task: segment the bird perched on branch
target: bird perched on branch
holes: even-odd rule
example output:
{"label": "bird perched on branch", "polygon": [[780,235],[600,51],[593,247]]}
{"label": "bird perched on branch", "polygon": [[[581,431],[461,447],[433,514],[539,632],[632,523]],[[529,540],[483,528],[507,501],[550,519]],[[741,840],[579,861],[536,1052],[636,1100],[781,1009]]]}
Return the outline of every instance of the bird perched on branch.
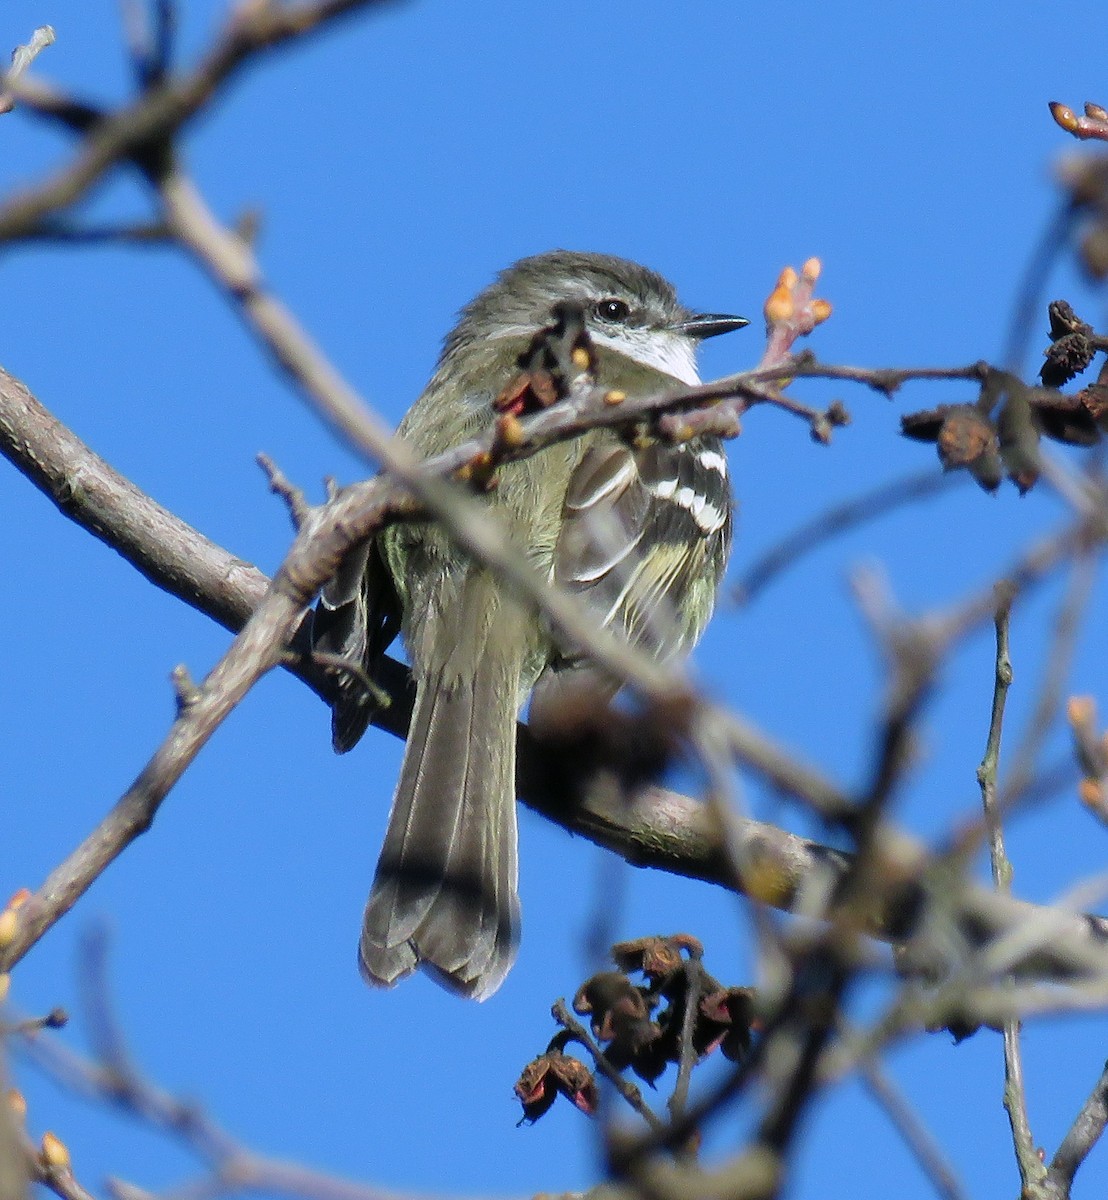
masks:
{"label": "bird perched on branch", "polygon": [[[552,697],[590,665],[572,646],[560,645],[543,619],[490,570],[473,562],[434,521],[393,524],[347,562],[323,594],[315,615],[315,645],[372,668],[399,628],[410,656],[417,695],[403,763],[358,947],[362,972],[371,983],[389,986],[421,965],[447,987],[480,1000],[497,990],[514,960],[519,933],[514,721],[529,694]],[[612,430],[596,430],[499,467],[487,501],[520,551],[543,576],[577,595],[594,618],[662,662],[687,654],[708,621],[728,554],[732,519],[727,466],[720,440],[705,435],[677,445],[626,440]],[[599,386],[635,396],[698,383],[696,352],[703,339],[743,327],[744,318],[687,310],[665,278],[633,262],[598,254],[558,251],[518,261],[466,306],[446,340],[435,373],[397,431],[425,457],[442,452],[486,431],[505,411],[516,412],[542,391],[527,364],[558,313],[574,312],[588,337],[590,372]],[[358,740],[372,716],[372,700],[348,679],[333,712],[334,747],[344,752]]]}

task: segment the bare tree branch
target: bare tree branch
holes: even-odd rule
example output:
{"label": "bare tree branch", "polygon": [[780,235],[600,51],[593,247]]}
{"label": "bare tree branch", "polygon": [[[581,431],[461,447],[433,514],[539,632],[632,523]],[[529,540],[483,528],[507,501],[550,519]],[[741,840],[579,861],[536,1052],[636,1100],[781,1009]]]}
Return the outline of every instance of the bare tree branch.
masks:
{"label": "bare tree branch", "polygon": [[358,11],[380,5],[383,0],[318,0],[296,4],[238,3],[214,46],[189,73],[170,78],[111,115],[24,79],[8,80],[17,101],[41,116],[61,124],[84,138],[80,149],[71,162],[37,186],[9,198],[0,209],[0,240],[17,239],[34,233],[39,221],[75,205],[113,166],[129,160],[152,174],[165,167],[170,141],[246,63]]}
{"label": "bare tree branch", "polygon": [[[1001,817],[997,800],[997,784],[1004,716],[1008,693],[1013,677],[1009,646],[1010,623],[1012,604],[1011,590],[1001,585],[997,590],[995,680],[990,721],[984,757],[977,773],[990,843],[990,859],[994,883],[998,893],[1010,895],[1012,868],[1006,854]],[[1045,1171],[1037,1155],[1028,1115],[1023,1071],[1019,1021],[1011,1020],[1004,1023],[1003,1034],[1005,1072],[1004,1104],[1009,1120],[1016,1159],[1024,1187],[1041,1176]]]}
{"label": "bare tree branch", "polygon": [[860,1074],[865,1087],[899,1132],[937,1192],[946,1200],[966,1200],[966,1194],[952,1167],[946,1160],[941,1148],[901,1092],[884,1071],[873,1061],[860,1064]]}
{"label": "bare tree branch", "polygon": [[[178,1099],[146,1079],[127,1055],[124,1061],[92,1061],[65,1047],[59,1039],[40,1036],[22,1040],[21,1051],[65,1087],[126,1113],[183,1144],[207,1169],[201,1178],[167,1195],[194,1200],[247,1191],[318,1200],[401,1200],[400,1194],[329,1175],[293,1162],[265,1157],[242,1145],[194,1104]],[[59,1171],[51,1175],[41,1161],[35,1176],[64,1200],[92,1200],[71,1175],[63,1180]],[[115,1194],[133,1196],[138,1190],[129,1185],[115,1184]],[[112,1035],[113,1043],[122,1045],[122,1036],[117,1029]]]}
{"label": "bare tree branch", "polygon": [[[562,788],[563,765],[523,736],[518,779],[522,798],[539,812],[621,855],[629,862],[691,876],[754,895],[765,902],[790,911],[819,912],[850,863],[849,856],[755,821],[736,820],[734,835],[740,839],[749,877],[736,879],[721,831],[699,802],[659,788],[647,788],[629,804],[622,790],[598,778],[583,796]],[[0,449],[68,515],[124,555],[151,580],[233,630],[242,629],[250,613],[262,605],[268,583],[263,574],[211,543],[121,478],[42,408],[21,384],[0,371]],[[143,775],[140,790],[132,789],[89,840],[53,873],[20,917],[20,936],[0,953],[0,961],[10,965],[76,900],[121,849],[148,827],[171,777]],[[1048,943],[1027,956],[1022,969],[1067,978],[1102,970],[1108,949],[1108,919],[1059,913]],[[848,802],[841,790],[735,717],[733,746],[748,766],[815,807],[840,809]],[[901,842],[907,883],[870,931],[897,941],[907,936],[927,901],[929,858],[917,845]],[[976,944],[1019,927],[1038,911],[1035,906],[973,890],[962,900],[961,922]],[[395,700],[377,719],[380,726],[403,737],[407,729],[406,672],[393,663],[380,681]],[[216,713],[200,704],[179,717],[170,740],[179,752],[196,753],[199,718],[209,733]],[[323,695],[329,683],[302,657],[291,668]],[[294,634],[302,607],[278,596],[287,637]],[[289,666],[276,645],[267,651],[266,663]],[[335,523],[346,532],[365,533],[339,515]],[[182,742],[181,721],[195,731]],[[377,486],[370,483],[353,490],[356,497]],[[919,947],[919,963],[935,960]]]}
{"label": "bare tree branch", "polygon": [[1108,1065],[1107,1063],[1097,1082],[1084,1105],[1051,1161],[1048,1172],[1065,1190],[1064,1194],[1068,1196],[1070,1187],[1077,1171],[1103,1133],[1108,1121]]}

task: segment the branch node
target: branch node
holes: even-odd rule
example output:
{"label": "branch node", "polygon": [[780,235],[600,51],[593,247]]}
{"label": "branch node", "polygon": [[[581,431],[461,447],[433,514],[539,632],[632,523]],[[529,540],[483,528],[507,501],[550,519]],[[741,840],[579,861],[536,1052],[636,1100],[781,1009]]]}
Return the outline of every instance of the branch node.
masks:
{"label": "branch node", "polygon": [[178,664],[172,671],[170,677],[173,686],[178,715],[181,715],[198,701],[201,693],[185,664]]}

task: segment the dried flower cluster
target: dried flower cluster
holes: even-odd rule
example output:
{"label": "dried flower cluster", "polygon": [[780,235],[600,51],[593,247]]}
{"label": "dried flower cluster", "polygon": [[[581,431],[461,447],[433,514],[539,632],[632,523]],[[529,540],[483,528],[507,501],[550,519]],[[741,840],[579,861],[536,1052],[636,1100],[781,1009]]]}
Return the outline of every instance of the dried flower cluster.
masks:
{"label": "dried flower cluster", "polygon": [[1007,371],[984,369],[980,392],[976,402],[942,406],[905,415],[902,419],[902,433],[915,440],[935,442],[944,469],[966,468],[985,490],[995,491],[1006,476],[1024,493],[1034,485],[1040,475],[1039,442],[1042,435],[1066,444],[1085,447],[1099,444],[1108,428],[1108,357],[1102,365],[1097,380],[1076,393],[1061,393],[1059,387],[1090,367],[1099,353],[1108,356],[1108,338],[1095,332],[1064,300],[1049,304],[1050,340],[1040,372],[1043,387],[1031,387]]}
{"label": "dried flower cluster", "polygon": [[670,1063],[699,1063],[717,1049],[734,1062],[742,1059],[749,1047],[754,1020],[755,996],[752,988],[723,986],[701,967],[702,944],[689,934],[676,934],[616,943],[611,952],[617,970],[598,973],[582,983],[573,1000],[573,1010],[589,1018],[594,1044],[557,1004],[553,1012],[565,1027],[551,1041],[545,1052],[526,1066],[514,1088],[523,1108],[523,1121],[533,1122],[550,1109],[558,1095],[564,1095],[580,1110],[591,1115],[597,1108],[598,1088],[594,1070],[565,1051],[574,1040],[584,1046],[604,1074],[632,1072],[653,1087]]}

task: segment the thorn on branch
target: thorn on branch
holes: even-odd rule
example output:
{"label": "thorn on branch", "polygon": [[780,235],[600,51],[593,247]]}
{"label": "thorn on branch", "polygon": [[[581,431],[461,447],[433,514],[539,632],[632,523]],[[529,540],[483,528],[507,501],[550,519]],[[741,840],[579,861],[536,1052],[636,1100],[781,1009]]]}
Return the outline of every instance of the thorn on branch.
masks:
{"label": "thorn on branch", "polygon": [[302,528],[310,513],[311,507],[307,502],[303,492],[290,481],[268,455],[261,453],[257,455],[257,461],[265,474],[269,483],[270,490],[284,500],[294,526],[298,530]]}

